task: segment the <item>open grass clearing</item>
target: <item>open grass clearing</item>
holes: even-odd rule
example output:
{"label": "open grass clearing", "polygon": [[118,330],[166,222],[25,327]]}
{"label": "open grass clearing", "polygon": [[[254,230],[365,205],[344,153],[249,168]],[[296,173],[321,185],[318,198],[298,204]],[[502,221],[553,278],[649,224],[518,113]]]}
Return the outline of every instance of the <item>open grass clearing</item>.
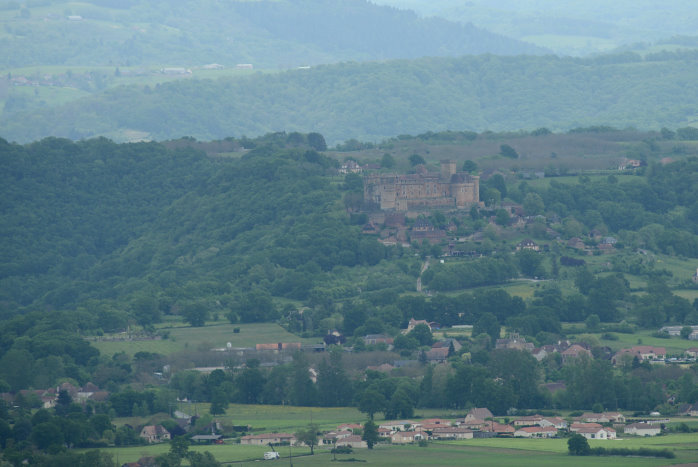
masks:
{"label": "open grass clearing", "polygon": [[[394,466],[422,466],[426,465],[447,466],[578,466],[584,465],[605,466],[658,466],[686,462],[691,459],[680,455],[675,459],[661,459],[629,457],[594,457],[582,458],[569,456],[566,451],[558,452],[547,450],[524,450],[508,447],[506,443],[513,440],[500,439],[501,444],[497,447],[470,445],[471,440],[464,441],[460,444],[441,443],[431,444],[425,448],[414,446],[378,446],[372,450],[354,450],[353,454],[336,457],[340,459],[354,458],[365,461],[365,465]],[[332,455],[321,451],[314,456],[293,459],[294,466],[311,466],[332,465]],[[552,440],[565,443],[567,440]]]}
{"label": "open grass clearing", "polygon": [[602,338],[602,334],[594,334],[602,345],[606,345],[610,347],[614,350],[618,350],[623,348],[627,348],[638,345],[648,345],[666,348],[668,355],[675,354],[681,354],[687,349],[691,347],[696,347],[696,342],[676,337],[666,339],[651,336],[656,331],[642,330],[631,334],[613,333],[619,340],[607,340]]}
{"label": "open grass clearing", "polygon": [[[233,348],[240,347],[253,347],[258,343],[269,343],[290,342],[313,343],[319,342],[318,338],[304,339],[288,332],[278,324],[270,323],[236,324],[224,323],[218,322],[201,327],[193,327],[189,326],[160,328],[169,331],[169,338],[159,340],[99,340],[90,342],[105,355],[111,355],[120,352],[132,355],[140,351],[154,352],[165,355],[183,351],[194,351],[200,349],[223,348],[229,342]],[[240,328],[240,333],[234,333],[234,328]]]}
{"label": "open grass clearing", "polygon": [[[188,449],[198,452],[210,451],[218,461],[227,463],[234,462],[249,462],[262,460],[264,453],[271,449],[267,446],[252,446],[236,444],[224,444],[220,445],[193,445]],[[149,456],[156,456],[167,453],[170,447],[169,443],[163,443],[152,445],[103,449],[103,451],[112,454],[119,465],[130,462],[135,462],[142,457]],[[293,456],[309,454],[310,449],[305,447],[293,447],[291,450]],[[278,447],[279,450],[286,458],[289,454],[289,447]]]}

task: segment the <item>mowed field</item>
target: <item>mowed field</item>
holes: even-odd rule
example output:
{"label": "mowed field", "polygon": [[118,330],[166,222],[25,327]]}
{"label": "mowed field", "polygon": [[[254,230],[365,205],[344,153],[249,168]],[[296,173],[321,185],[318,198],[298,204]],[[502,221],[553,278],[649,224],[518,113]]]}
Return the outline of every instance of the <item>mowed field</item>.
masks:
{"label": "mowed field", "polygon": [[[592,446],[617,447],[648,447],[674,450],[676,459],[628,457],[575,457],[567,455],[567,439],[541,440],[515,439],[488,439],[430,443],[427,447],[379,445],[372,450],[356,449],[352,454],[336,456],[337,461],[348,461],[352,459],[366,465],[385,466],[547,466],[628,466],[643,467],[698,463],[698,434],[680,434],[647,439],[635,439],[590,442]],[[221,462],[234,465],[255,465],[270,448],[262,446],[245,446],[236,444],[197,446],[190,448],[197,451],[209,451]],[[293,455],[292,463],[296,466],[323,466],[334,465],[333,456],[326,448],[317,448],[315,456],[308,456],[309,448],[298,448],[280,447],[282,466],[288,461],[289,452]],[[167,451],[168,444],[153,446],[146,446],[105,450],[117,457],[120,463],[134,461],[145,455],[157,455]]]}
{"label": "mowed field", "polygon": [[[204,327],[192,327],[188,326],[176,327],[161,327],[160,330],[169,332],[169,338],[158,340],[98,340],[90,342],[104,355],[111,355],[121,352],[132,355],[140,351],[154,352],[164,355],[168,355],[183,351],[208,350],[214,348],[224,348],[229,342],[233,348],[240,347],[253,347],[258,343],[269,343],[290,342],[313,343],[321,342],[320,338],[310,339],[304,339],[288,332],[278,324],[270,323],[236,324],[219,322],[206,323]],[[234,328],[240,328],[239,334],[234,332]]]}

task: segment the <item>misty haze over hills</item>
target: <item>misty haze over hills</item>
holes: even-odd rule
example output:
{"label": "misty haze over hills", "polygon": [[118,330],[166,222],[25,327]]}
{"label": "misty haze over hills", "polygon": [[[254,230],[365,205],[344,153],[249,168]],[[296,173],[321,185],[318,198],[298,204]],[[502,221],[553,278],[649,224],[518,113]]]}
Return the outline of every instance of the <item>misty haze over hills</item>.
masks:
{"label": "misty haze over hills", "polygon": [[249,62],[258,68],[285,68],[350,60],[376,60],[488,53],[513,55],[544,53],[545,49],[496,34],[474,26],[435,18],[422,19],[413,12],[373,4],[363,0],[305,0],[261,1],[181,0],[176,2],[131,0],[127,1],[94,0],[78,3],[55,0],[40,0],[21,8],[11,9],[12,2],[4,2],[5,9],[0,9],[0,21],[5,28],[0,38],[0,68],[40,65],[105,66],[192,66],[215,62],[226,65]]}
{"label": "misty haze over hills", "polygon": [[470,22],[478,26],[497,33],[548,48],[559,54],[581,55],[609,51],[619,47],[640,42],[656,42],[675,36],[695,36],[698,29],[698,10],[694,1],[688,0],[661,1],[653,0],[616,0],[612,1],[596,0],[474,0],[467,1],[455,0],[373,0],[375,3],[413,10],[424,16],[433,16],[466,23]]}
{"label": "misty haze over hills", "polygon": [[[672,35],[692,33],[698,17],[687,0],[667,4],[650,0],[612,2],[493,1],[339,0],[222,1],[218,0],[142,1],[91,0],[79,3],[60,0],[36,0],[29,2],[0,2],[0,109],[2,136],[22,142],[53,135],[76,139],[104,136],[120,141],[172,138],[188,135],[202,139],[260,135],[270,131],[320,131],[332,142],[353,138],[380,139],[406,133],[455,129],[504,131],[545,127],[558,131],[594,124],[651,129],[692,125],[698,120],[694,109],[685,103],[694,101],[698,38]],[[583,54],[612,49],[616,52],[584,60],[554,56],[552,52]],[[657,40],[620,50],[615,47],[640,40]]]}

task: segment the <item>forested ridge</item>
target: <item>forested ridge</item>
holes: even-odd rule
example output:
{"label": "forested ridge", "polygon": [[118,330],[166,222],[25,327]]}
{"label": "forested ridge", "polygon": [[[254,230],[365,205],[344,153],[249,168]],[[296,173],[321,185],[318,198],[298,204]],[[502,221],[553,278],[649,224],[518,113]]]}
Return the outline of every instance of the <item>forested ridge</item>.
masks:
{"label": "forested ridge", "polygon": [[579,126],[606,125],[617,127],[657,128],[686,126],[696,118],[695,109],[690,105],[697,97],[695,53],[677,52],[643,57],[630,53],[585,59],[528,56],[502,57],[488,55],[457,58],[435,58],[377,63],[346,63],[275,74],[213,80],[188,80],[143,87],[120,87],[83,99],[54,107],[4,113],[0,122],[5,137],[11,140],[28,141],[50,135],[78,139],[103,134],[124,136],[124,132],[136,130],[156,139],[178,138],[185,135],[203,139],[260,135],[272,131],[319,131],[332,143],[351,138],[374,141],[397,135],[446,130],[489,130],[532,129],[544,126],[552,130],[565,130]]}
{"label": "forested ridge", "polygon": [[545,49],[483,30],[472,25],[455,23],[442,19],[422,19],[412,12],[376,5],[364,0],[336,0],[232,1],[212,0],[158,1],[109,1],[95,0],[77,3],[63,0],[44,0],[19,3],[7,1],[0,4],[0,22],[4,23],[5,34],[0,41],[0,69],[38,65],[117,66],[194,66],[215,63],[232,66],[238,63],[249,63],[259,68],[284,68],[352,60],[380,60],[394,58],[415,58],[423,56],[455,56],[470,53],[497,53],[501,54],[542,53]]}
{"label": "forested ridge", "polygon": [[[58,308],[72,306],[89,298],[122,299],[136,290],[178,290],[192,280],[204,282],[215,279],[217,289],[225,283],[248,283],[247,272],[252,265],[268,263],[278,277],[308,263],[317,274],[338,264],[351,265],[378,261],[382,254],[380,245],[362,247],[366,242],[341,214],[340,192],[327,176],[336,163],[309,147],[285,150],[262,144],[239,159],[211,159],[193,150],[169,150],[157,143],[119,145],[100,139],[77,143],[53,138],[22,147],[3,142],[2,294],[6,313],[16,306],[31,306],[41,303]],[[308,283],[300,294],[307,295]]]}

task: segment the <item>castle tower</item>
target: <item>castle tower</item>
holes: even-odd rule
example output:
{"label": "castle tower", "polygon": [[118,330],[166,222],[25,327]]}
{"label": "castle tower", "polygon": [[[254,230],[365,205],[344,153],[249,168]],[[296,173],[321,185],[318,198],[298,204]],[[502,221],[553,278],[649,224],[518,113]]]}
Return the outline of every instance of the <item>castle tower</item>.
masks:
{"label": "castle tower", "polygon": [[450,180],[452,175],[456,174],[456,162],[452,160],[440,160],[441,172],[441,178],[448,181]]}
{"label": "castle tower", "polygon": [[470,205],[479,203],[479,176],[470,176],[459,172],[456,176],[452,177],[451,184],[451,192],[455,199],[457,209],[463,209]]}

